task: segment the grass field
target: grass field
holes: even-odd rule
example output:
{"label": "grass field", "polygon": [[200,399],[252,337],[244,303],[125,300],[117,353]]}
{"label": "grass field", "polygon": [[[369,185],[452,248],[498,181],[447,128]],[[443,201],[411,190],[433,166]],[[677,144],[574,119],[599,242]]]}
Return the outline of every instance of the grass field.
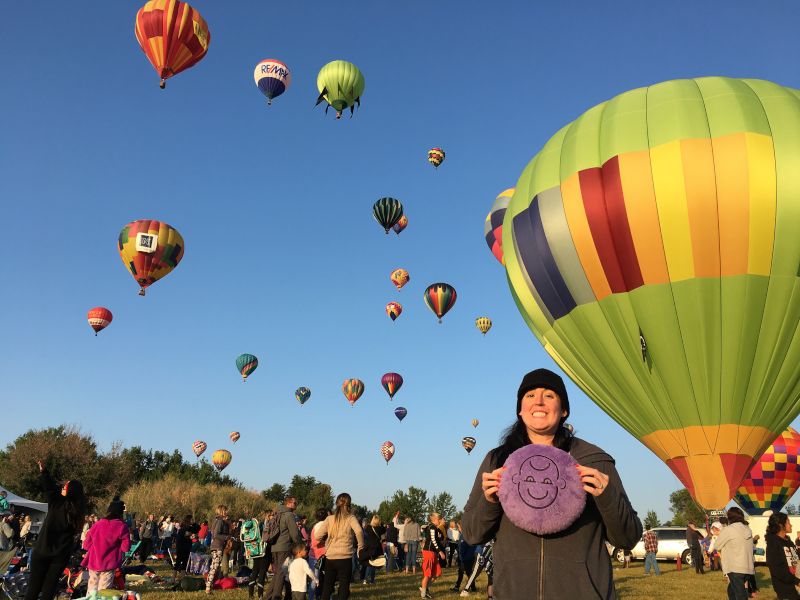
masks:
{"label": "grass field", "polygon": [[[685,567],[679,573],[673,563],[660,563],[662,573],[660,577],[644,575],[643,562],[634,562],[629,569],[615,568],[614,575],[619,598],[626,600],[684,600],[688,598],[726,598],[726,584],[720,572],[708,572],[703,576],[695,574],[693,570]],[[355,582],[351,588],[351,598],[362,600],[401,600],[419,598],[420,575],[392,574],[388,576],[380,572],[374,585],[365,586]],[[181,592],[166,592],[141,588],[142,600],[201,600],[207,598],[204,592],[185,593]],[[450,598],[454,599],[459,596],[448,589],[455,583],[457,569],[444,569],[444,575],[430,588],[435,599]],[[757,567],[756,574],[761,598],[774,598],[766,567]],[[247,589],[242,588],[231,591],[214,591],[211,597],[217,600],[247,600]],[[486,599],[486,577],[482,574],[477,581],[478,591],[469,596],[475,600]],[[165,568],[158,567],[157,571],[164,576],[172,573]]]}

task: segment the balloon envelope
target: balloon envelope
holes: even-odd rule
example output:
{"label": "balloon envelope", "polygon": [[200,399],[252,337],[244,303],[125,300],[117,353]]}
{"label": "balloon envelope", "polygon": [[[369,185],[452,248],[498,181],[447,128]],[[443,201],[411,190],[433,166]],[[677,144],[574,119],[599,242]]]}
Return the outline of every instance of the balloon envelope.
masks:
{"label": "balloon envelope", "polygon": [[365,87],[365,79],[361,72],[354,64],[341,60],[336,60],[325,65],[320,71],[317,78],[317,85],[319,93],[317,105],[324,101],[336,110],[336,119],[340,118],[343,111],[350,107],[352,116],[354,106],[360,103],[360,99]]}
{"label": "balloon envelope", "polygon": [[428,155],[428,160],[434,167],[438,168],[445,159],[445,153],[443,149],[436,147],[429,150]]}
{"label": "balloon envelope", "polygon": [[393,458],[395,452],[395,448],[394,444],[390,441],[386,441],[381,445],[380,452],[382,456],[388,465],[389,461]]}
{"label": "balloon envelope", "polygon": [[456,301],[457,294],[455,289],[450,285],[446,283],[436,283],[429,286],[424,293],[424,299],[427,306],[438,318],[440,324],[442,317],[452,308]]}
{"label": "balloon envelope", "polygon": [[400,219],[403,215],[403,207],[401,202],[395,198],[385,197],[375,202],[373,206],[373,215],[376,221],[385,229],[386,235]]}
{"label": "balloon envelope", "polygon": [[467,437],[462,438],[462,445],[468,454],[472,451],[476,444],[476,438],[472,437],[467,436]]}
{"label": "balloon envelope", "polygon": [[471,421],[472,426],[475,428],[479,425],[479,420],[475,418]]}
{"label": "balloon envelope", "polygon": [[476,328],[484,335],[491,329],[492,325],[492,321],[487,317],[480,317],[475,320]]}
{"label": "balloon envelope", "polygon": [[503,220],[508,206],[514,193],[514,187],[503,191],[495,200],[485,220],[484,227],[484,235],[486,242],[495,258],[502,264],[504,264],[502,242]]}
{"label": "balloon envelope", "polygon": [[245,353],[238,356],[236,360],[236,367],[239,373],[242,375],[243,381],[246,381],[247,377],[253,373],[258,366],[258,359],[254,355]]}
{"label": "balloon envelope", "polygon": [[391,400],[403,385],[403,379],[401,375],[390,371],[382,376],[381,381],[382,386],[389,396]]}
{"label": "balloon envelope", "polygon": [[298,402],[302,405],[309,400],[311,394],[311,390],[306,387],[299,387],[295,392],[295,397]]}
{"label": "balloon envelope", "polygon": [[123,263],[140,286],[140,295],[145,295],[145,289],[163,277],[169,274],[180,262],[184,253],[184,241],[178,231],[166,223],[146,219],[132,222],[126,225],[119,234],[118,241],[118,250]]}
{"label": "balloon envelope", "polygon": [[403,287],[409,282],[410,278],[408,271],[402,268],[398,268],[391,273],[390,278],[392,282],[396,287],[399,291]]}
{"label": "balloon envelope", "polygon": [[212,456],[212,462],[219,472],[220,471],[224,470],[230,463],[232,459],[232,454],[228,451],[224,449],[220,449],[215,451]]}
{"label": "balloon envelope", "polygon": [[753,463],[800,411],[797,281],[800,252],[797,157],[800,153],[800,92],[765,81],[710,77],[671,81],[627,92],[590,110],[555,134],[523,171],[503,221],[503,248],[508,281],[519,310],[540,342],[559,365],[604,411],[666,462],[696,501],[707,509],[721,509],[731,499]]}
{"label": "balloon envelope", "polygon": [[392,227],[393,231],[398,235],[407,227],[408,223],[408,217],[404,214]]}
{"label": "balloon envelope", "polygon": [[800,434],[790,426],[773,442],[759,459],[737,491],[735,501],[750,515],[760,515],[769,510],[776,512],[781,511],[800,486],[800,467],[798,463],[798,451],[800,451]]}
{"label": "balloon envelope", "polygon": [[397,407],[394,411],[395,416],[401,421],[406,417],[407,413],[407,409],[404,407]]}
{"label": "balloon envelope", "polygon": [[386,306],[386,311],[388,316],[394,321],[402,314],[403,309],[401,304],[396,302],[389,302]]}
{"label": "balloon envelope", "polygon": [[229,437],[233,443],[236,443],[240,438],[241,437],[239,432],[238,431],[234,431],[229,434]]}
{"label": "balloon envelope", "polygon": [[207,448],[207,444],[203,441],[200,440],[193,442],[192,449],[196,457],[200,457],[204,453]]}
{"label": "balloon envelope", "polygon": [[161,78],[161,87],[164,88],[167,79],[194,65],[206,55],[210,42],[210,33],[206,23],[197,10],[186,3],[178,0],[150,0],[137,12],[135,24],[135,33],[137,40],[148,59]]}
{"label": "balloon envelope", "polygon": [[265,59],[258,63],[254,70],[254,79],[256,84],[259,89],[268,99],[270,105],[273,99],[283,94],[289,86],[291,82],[291,73],[286,64],[281,61],[274,59]]}
{"label": "balloon envelope", "polygon": [[353,406],[358,399],[360,398],[364,391],[364,385],[362,381],[358,379],[346,379],[342,386],[342,391],[349,403]]}
{"label": "balloon envelope", "polygon": [[87,312],[87,319],[89,324],[95,332],[95,336],[100,331],[107,327],[111,322],[113,318],[111,311],[104,307],[94,307]]}

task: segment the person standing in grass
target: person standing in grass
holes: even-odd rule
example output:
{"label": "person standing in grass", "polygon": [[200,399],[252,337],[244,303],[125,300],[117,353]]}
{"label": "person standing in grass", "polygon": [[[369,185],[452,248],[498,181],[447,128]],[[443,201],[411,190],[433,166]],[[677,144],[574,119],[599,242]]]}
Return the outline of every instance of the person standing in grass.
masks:
{"label": "person standing in grass", "polygon": [[339,584],[337,600],[348,600],[350,592],[350,584],[353,573],[352,561],[354,556],[364,550],[364,540],[362,530],[357,518],[352,514],[352,505],[351,496],[345,492],[336,497],[334,513],[321,522],[315,533],[320,541],[324,541],[326,548],[325,575],[322,590],[322,600],[329,600],[337,580]]}
{"label": "person standing in grass", "polygon": [[230,537],[230,526],[227,520],[228,508],[224,505],[218,505],[216,509],[216,515],[211,530],[212,539],[210,547],[211,549],[211,560],[209,570],[206,581],[206,594],[210,594],[217,573],[220,569],[224,550]]}
{"label": "person standing in grass", "polygon": [[397,530],[397,555],[396,559],[397,563],[397,567],[400,572],[405,568],[405,561],[407,542],[405,535],[405,529],[404,522],[401,518],[398,510],[392,520],[394,526]]}
{"label": "person standing in grass", "polygon": [[727,516],[729,523],[720,533],[714,546],[721,552],[722,567],[723,573],[728,577],[728,586],[727,591],[729,600],[745,600],[750,596],[745,584],[754,573],[753,546],[753,533],[745,523],[744,513],[737,507],[733,507],[727,510]]}
{"label": "person standing in grass", "polygon": [[692,560],[696,574],[704,575],[704,564],[703,553],[701,543],[703,536],[697,529],[696,525],[692,520],[688,524],[686,534],[686,540],[690,550]]}
{"label": "person standing in grass", "polygon": [[292,545],[292,557],[286,559],[285,567],[291,588],[291,600],[306,600],[308,580],[310,579],[315,585],[319,582],[311,569],[306,559],[308,553],[305,541],[301,541]]}
{"label": "person standing in grass", "polygon": [[432,512],[429,518],[429,525],[427,526],[423,543],[422,581],[419,589],[421,598],[432,598],[432,595],[428,592],[428,588],[441,574],[442,569],[440,560],[444,561],[446,557],[445,548],[445,537],[440,527],[441,519],[438,513]]}
{"label": "person standing in grass", "polygon": [[656,576],[660,576],[661,575],[659,566],[657,561],[658,543],[658,537],[656,532],[652,528],[645,531],[643,538],[645,553],[644,573],[649,576],[651,567],[651,565]]}
{"label": "person standing in grass", "polygon": [[769,518],[766,535],[766,562],[769,569],[773,588],[779,600],[800,600],[800,596],[796,586],[800,585],[800,580],[797,576],[798,555],[795,544],[791,540],[792,527],[787,514],[780,512],[772,514]]}
{"label": "person standing in grass", "polygon": [[419,524],[411,517],[406,517],[404,527],[404,535],[406,540],[407,548],[405,563],[405,572],[408,573],[416,574],[417,558],[419,546],[419,542],[421,538],[421,529]]}
{"label": "person standing in grass", "polygon": [[131,545],[129,528],[122,519],[125,504],[116,496],[109,506],[105,518],[98,520],[88,531],[83,542],[83,549],[87,551],[81,565],[89,570],[89,577],[87,591],[87,595],[111,588],[113,584],[115,570],[120,567],[123,559],[123,554],[129,550]]}

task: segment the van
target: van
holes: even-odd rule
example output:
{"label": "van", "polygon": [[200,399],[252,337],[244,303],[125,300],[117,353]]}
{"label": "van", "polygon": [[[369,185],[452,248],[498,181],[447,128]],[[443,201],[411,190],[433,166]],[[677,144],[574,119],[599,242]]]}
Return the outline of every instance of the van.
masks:
{"label": "van", "polygon": [[[656,555],[656,560],[664,560],[675,561],[677,556],[681,557],[681,562],[692,567],[691,553],[686,540],[687,527],[663,526],[652,528],[658,537],[658,551]],[[631,551],[631,559],[636,560],[643,560],[645,556],[644,543],[641,539]],[[624,562],[624,550],[616,547],[613,552],[613,558],[619,562]],[[707,531],[699,526],[698,531],[705,537]]]}

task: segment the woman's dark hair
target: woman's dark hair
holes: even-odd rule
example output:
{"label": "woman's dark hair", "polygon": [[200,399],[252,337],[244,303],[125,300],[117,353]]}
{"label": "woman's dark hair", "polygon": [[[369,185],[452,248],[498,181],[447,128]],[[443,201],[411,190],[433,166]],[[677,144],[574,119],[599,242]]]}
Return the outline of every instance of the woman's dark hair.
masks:
{"label": "woman's dark hair", "polygon": [[324,521],[327,517],[329,513],[329,511],[325,508],[318,508],[315,512],[315,519],[317,522]]}
{"label": "woman's dark hair", "polygon": [[192,526],[193,522],[193,515],[190,514],[186,514],[181,524],[181,528],[187,528]]}
{"label": "woman's dark hair", "polygon": [[740,523],[746,523],[743,511],[737,507],[731,507],[727,512],[727,517],[729,524]]}
{"label": "woman's dark hair", "polygon": [[785,525],[788,520],[788,514],[781,512],[777,512],[772,514],[769,518],[767,528],[767,533],[777,535]]}
{"label": "woman's dark hair", "polygon": [[[516,421],[505,430],[501,438],[499,451],[497,456],[498,464],[502,464],[513,452],[531,443],[528,434],[527,429],[519,414]],[[563,425],[566,418],[562,418],[558,429],[555,434],[553,441],[553,446],[566,452],[570,452],[572,441],[574,436],[572,431]]]}
{"label": "woman's dark hair", "polygon": [[78,480],[71,480],[66,483],[67,491],[64,500],[65,513],[67,522],[76,533],[82,529],[87,511],[87,506],[88,502],[84,490],[82,483]]}

